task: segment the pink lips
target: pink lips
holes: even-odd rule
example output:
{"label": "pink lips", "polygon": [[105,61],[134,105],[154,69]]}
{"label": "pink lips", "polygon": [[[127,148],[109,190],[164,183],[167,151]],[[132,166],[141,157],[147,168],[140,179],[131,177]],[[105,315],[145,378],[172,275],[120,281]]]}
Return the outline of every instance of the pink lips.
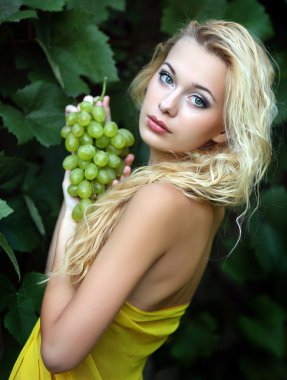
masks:
{"label": "pink lips", "polygon": [[159,120],[154,116],[148,116],[147,121],[147,123],[150,129],[157,133],[171,133],[166,126],[165,123]]}

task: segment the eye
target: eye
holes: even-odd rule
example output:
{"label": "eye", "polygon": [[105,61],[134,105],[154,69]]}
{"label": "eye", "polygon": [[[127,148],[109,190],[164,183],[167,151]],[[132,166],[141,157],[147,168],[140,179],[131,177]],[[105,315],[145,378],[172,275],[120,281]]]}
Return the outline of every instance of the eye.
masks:
{"label": "eye", "polygon": [[199,108],[207,108],[208,106],[208,104],[206,100],[201,97],[197,95],[193,95],[192,94],[191,99],[192,104]]}
{"label": "eye", "polygon": [[161,82],[168,85],[172,85],[174,83],[172,78],[169,74],[169,73],[163,70],[162,69],[159,73],[159,77]]}

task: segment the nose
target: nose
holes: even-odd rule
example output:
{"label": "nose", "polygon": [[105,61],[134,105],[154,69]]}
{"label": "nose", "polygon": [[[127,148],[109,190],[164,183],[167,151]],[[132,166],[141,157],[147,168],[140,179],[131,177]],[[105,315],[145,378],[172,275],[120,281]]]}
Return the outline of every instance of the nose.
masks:
{"label": "nose", "polygon": [[170,93],[162,98],[159,103],[158,106],[160,110],[163,114],[167,114],[171,117],[175,117],[177,115],[178,109],[178,97],[176,93],[174,92],[170,92]]}

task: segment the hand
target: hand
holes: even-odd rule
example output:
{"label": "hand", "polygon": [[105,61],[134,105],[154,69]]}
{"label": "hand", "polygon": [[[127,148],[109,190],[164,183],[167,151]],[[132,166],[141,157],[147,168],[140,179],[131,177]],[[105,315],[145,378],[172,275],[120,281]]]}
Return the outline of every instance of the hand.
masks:
{"label": "hand", "polygon": [[[104,96],[103,101],[103,102],[98,101],[99,97],[99,96],[93,98],[91,95],[88,95],[83,98],[83,101],[87,101],[93,104],[94,105],[103,105],[105,110],[106,116],[106,121],[111,121],[111,114],[109,105],[110,99],[110,97],[108,96]],[[72,105],[67,105],[65,109],[65,114],[67,114],[73,112],[77,112],[81,109],[79,109],[79,105],[76,106]]]}
{"label": "hand", "polygon": [[64,202],[66,207],[66,210],[68,210],[72,213],[73,208],[78,204],[79,200],[79,198],[73,197],[67,192],[67,189],[70,184],[69,175],[70,177],[70,171],[66,170],[68,171],[65,171],[64,180],[63,178],[62,186],[64,198]]}
{"label": "hand", "polygon": [[129,176],[130,176],[131,172],[131,167],[133,162],[135,158],[134,154],[130,154],[132,153],[128,154],[124,161],[125,162],[125,166],[123,170],[123,173],[120,179],[118,180],[114,180],[112,184],[112,186],[114,186],[118,184],[121,180]]}

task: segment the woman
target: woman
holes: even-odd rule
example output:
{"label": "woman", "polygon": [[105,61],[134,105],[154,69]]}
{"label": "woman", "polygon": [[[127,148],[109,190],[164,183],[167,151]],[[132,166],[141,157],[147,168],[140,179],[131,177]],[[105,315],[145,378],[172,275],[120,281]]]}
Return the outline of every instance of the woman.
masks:
{"label": "woman", "polygon": [[222,21],[209,21],[202,25],[192,22],[175,36],[157,47],[152,60],[139,74],[132,83],[131,92],[133,98],[140,108],[139,126],[141,137],[150,148],[149,165],[134,171],[132,175],[116,185],[100,199],[87,216],[87,222],[81,222],[76,227],[71,218],[72,203],[65,191],[65,202],[57,224],[52,247],[54,258],[52,274],[47,286],[42,306],[41,323],[36,325],[11,374],[10,379],[103,379],[132,380],[141,379],[146,358],[158,348],[177,327],[198,286],[207,264],[214,237],[222,221],[225,207],[245,206],[244,214],[248,211],[250,195],[257,188],[270,160],[270,127],[276,111],[271,85],[273,78],[272,67],[264,50],[243,27],[235,23]]}

